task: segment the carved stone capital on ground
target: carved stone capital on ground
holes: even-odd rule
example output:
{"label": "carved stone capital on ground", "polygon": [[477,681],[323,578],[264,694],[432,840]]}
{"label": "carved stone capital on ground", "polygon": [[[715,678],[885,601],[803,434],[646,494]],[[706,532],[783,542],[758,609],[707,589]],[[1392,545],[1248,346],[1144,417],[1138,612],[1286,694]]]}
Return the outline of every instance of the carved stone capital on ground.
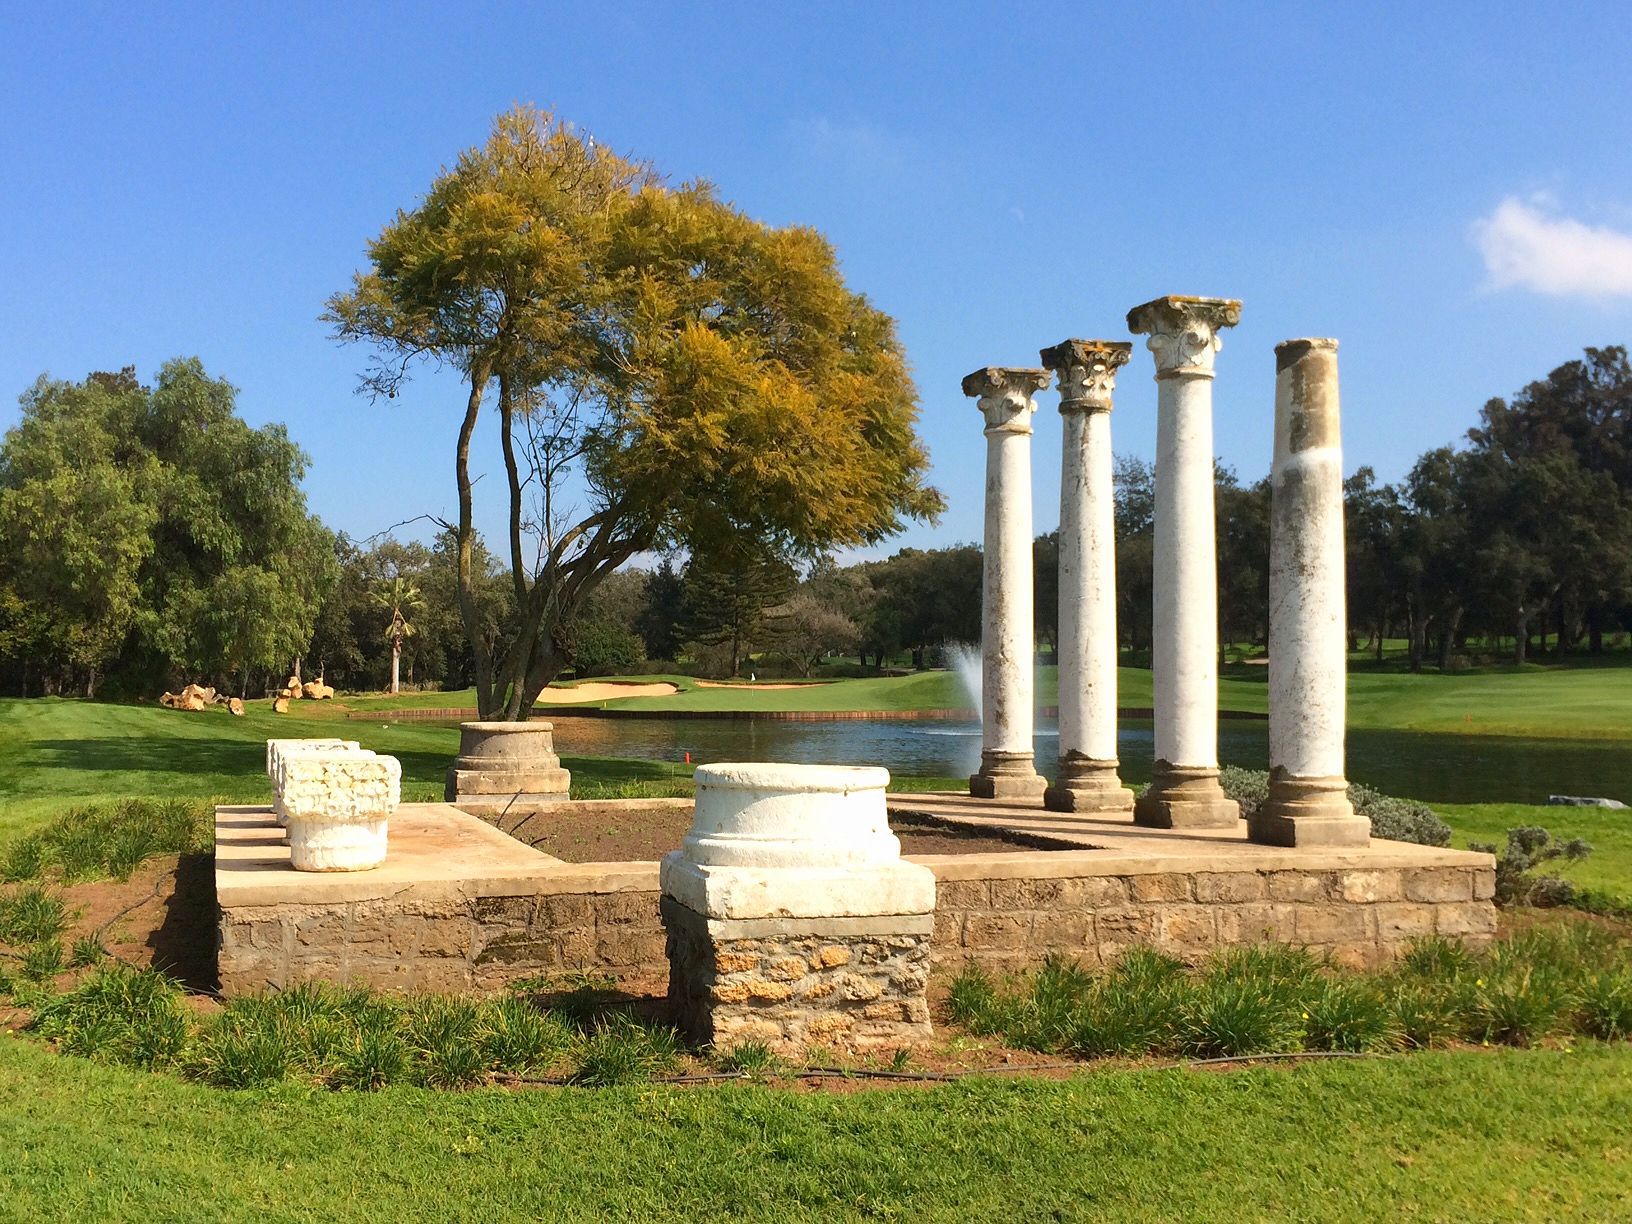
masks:
{"label": "carved stone capital on ground", "polygon": [[1071,339],[1041,351],[1040,356],[1044,367],[1057,373],[1061,398],[1060,411],[1111,411],[1116,372],[1131,359],[1131,342]]}
{"label": "carved stone capital on ground", "polygon": [[1177,377],[1213,378],[1216,354],[1222,347],[1219,331],[1239,323],[1242,302],[1232,299],[1170,295],[1137,306],[1128,312],[1127,321],[1131,332],[1148,336],[1147,346],[1155,357],[1158,379]]}
{"label": "carved stone capital on ground", "polygon": [[1036,411],[1034,395],[1048,386],[1052,376],[1046,369],[1022,367],[985,367],[969,374],[961,381],[964,394],[977,399],[978,406],[985,416],[987,432],[1031,433],[1031,415]]}

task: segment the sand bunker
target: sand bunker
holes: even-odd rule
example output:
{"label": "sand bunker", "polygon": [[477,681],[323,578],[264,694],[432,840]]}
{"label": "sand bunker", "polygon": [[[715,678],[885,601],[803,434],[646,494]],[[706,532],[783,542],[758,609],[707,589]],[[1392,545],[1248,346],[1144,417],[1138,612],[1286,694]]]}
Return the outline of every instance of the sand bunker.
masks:
{"label": "sand bunker", "polygon": [[757,683],[715,682],[700,680],[696,681],[697,687],[738,689],[745,690],[784,690],[817,687],[830,682],[800,683]]}
{"label": "sand bunker", "polygon": [[633,683],[591,682],[568,688],[547,687],[539,694],[538,702],[552,704],[566,704],[624,698],[666,696],[675,694],[679,691],[676,685],[665,682],[637,684]]}

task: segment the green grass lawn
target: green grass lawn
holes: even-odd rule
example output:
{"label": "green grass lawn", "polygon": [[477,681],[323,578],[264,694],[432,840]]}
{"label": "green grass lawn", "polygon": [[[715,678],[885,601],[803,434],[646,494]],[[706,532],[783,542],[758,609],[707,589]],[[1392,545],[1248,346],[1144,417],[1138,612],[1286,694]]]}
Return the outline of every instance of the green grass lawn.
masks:
{"label": "green grass lawn", "polygon": [[[6,745],[0,755],[0,844],[68,806],[136,796],[214,797],[229,802],[261,802],[270,796],[264,769],[266,738],[340,736],[398,757],[402,764],[404,798],[411,800],[441,799],[444,775],[458,750],[458,728],[443,724],[344,721],[343,712],[328,703],[300,702],[289,715],[274,715],[267,701],[250,702],[245,718],[234,718],[222,706],[191,714],[162,708],[48,698],[21,700],[0,698],[0,728]],[[676,775],[676,767],[664,762],[568,757],[576,791],[629,782],[664,782]]]}
{"label": "green grass lawn", "polygon": [[405,1220],[616,1219],[1244,1220],[1610,1220],[1632,1216],[1632,1049],[1588,1044],[1564,1051],[1475,1051],[1213,1073],[1173,1070],[1087,1072],[1064,1081],[979,1079],[955,1085],[813,1095],[749,1086],[446,1093],[400,1087],[365,1096],[290,1087],[233,1093],[53,1055],[27,1041],[0,1039],[0,1198],[6,1220]]}

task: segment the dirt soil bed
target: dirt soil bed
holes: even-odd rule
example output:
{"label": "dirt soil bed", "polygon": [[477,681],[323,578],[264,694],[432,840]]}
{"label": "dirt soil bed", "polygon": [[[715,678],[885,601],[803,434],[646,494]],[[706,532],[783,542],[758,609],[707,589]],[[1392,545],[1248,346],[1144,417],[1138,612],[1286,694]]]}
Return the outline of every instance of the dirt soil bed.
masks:
{"label": "dirt soil bed", "polygon": [[[536,820],[527,828],[534,848],[569,862],[656,861],[679,846],[692,821],[691,810],[660,810],[624,812],[613,815],[591,810],[551,816],[541,837],[535,833],[546,821]],[[900,840],[904,855],[927,855],[1011,853],[1041,849],[1083,849],[1080,845],[1027,835],[1000,836],[986,831],[970,831],[917,816],[891,817],[891,827]]]}

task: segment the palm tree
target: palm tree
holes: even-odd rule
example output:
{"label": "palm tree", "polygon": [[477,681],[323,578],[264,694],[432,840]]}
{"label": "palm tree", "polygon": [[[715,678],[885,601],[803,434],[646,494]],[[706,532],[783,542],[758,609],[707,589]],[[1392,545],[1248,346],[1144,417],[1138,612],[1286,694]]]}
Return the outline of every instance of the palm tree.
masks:
{"label": "palm tree", "polygon": [[382,605],[390,610],[391,618],[384,635],[392,648],[391,678],[389,692],[394,695],[400,691],[400,659],[404,640],[414,635],[415,629],[409,618],[409,612],[419,612],[424,607],[422,595],[416,586],[398,574],[381,589],[377,597]]}

